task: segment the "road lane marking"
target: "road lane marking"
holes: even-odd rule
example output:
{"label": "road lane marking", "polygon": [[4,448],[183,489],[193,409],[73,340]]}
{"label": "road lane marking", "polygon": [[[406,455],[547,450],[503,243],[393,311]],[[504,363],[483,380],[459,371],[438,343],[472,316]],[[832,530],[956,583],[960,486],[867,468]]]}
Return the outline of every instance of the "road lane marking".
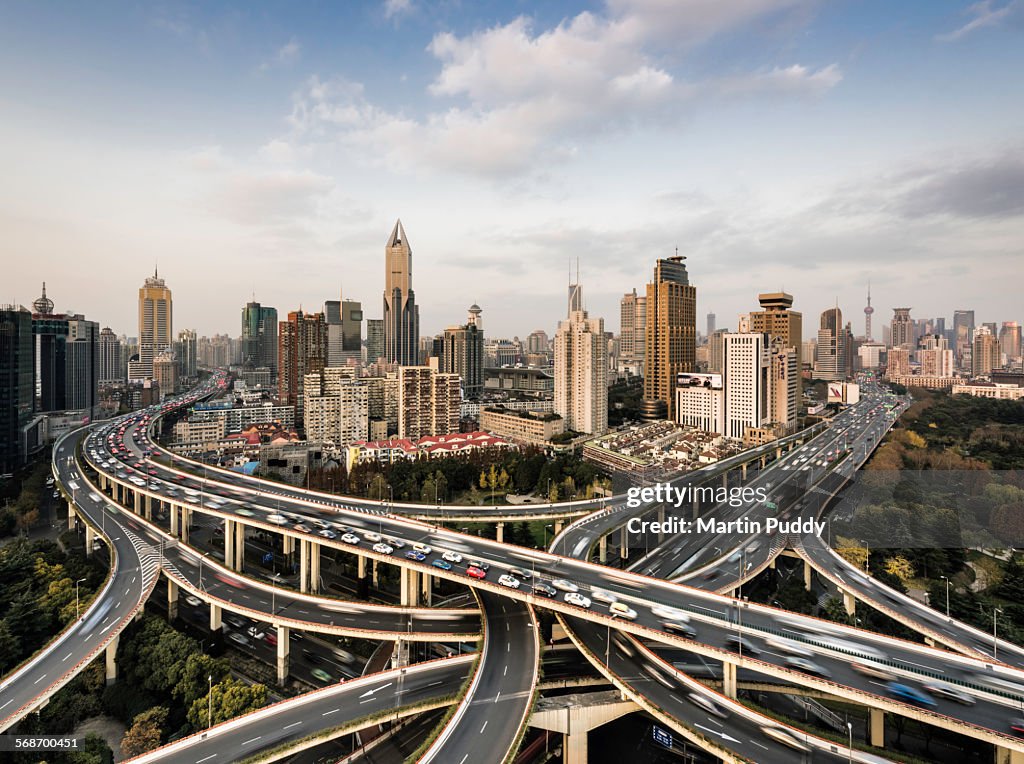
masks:
{"label": "road lane marking", "polygon": [[62,660],[62,662],[66,661],[67,659],[71,657],[72,653],[69,652]]}
{"label": "road lane marking", "polygon": [[213,758],[219,755],[215,753],[201,759],[197,760],[196,764],[201,764],[201,763]]}
{"label": "road lane marking", "polygon": [[293,723],[292,723],[283,727],[283,730],[291,728],[302,724],[302,721],[298,721]]}
{"label": "road lane marking", "polygon": [[341,709],[337,708],[321,714],[324,716],[332,714],[340,710]]}
{"label": "road lane marking", "polygon": [[487,725],[489,720],[485,720],[485,721],[482,726],[479,734],[483,734],[484,731]]}
{"label": "road lane marking", "polygon": [[261,739],[261,735],[251,739],[243,742],[241,745],[244,746],[254,742],[260,739]]}
{"label": "road lane marking", "polygon": [[38,678],[33,684],[37,684],[48,675],[46,674],[44,674]]}

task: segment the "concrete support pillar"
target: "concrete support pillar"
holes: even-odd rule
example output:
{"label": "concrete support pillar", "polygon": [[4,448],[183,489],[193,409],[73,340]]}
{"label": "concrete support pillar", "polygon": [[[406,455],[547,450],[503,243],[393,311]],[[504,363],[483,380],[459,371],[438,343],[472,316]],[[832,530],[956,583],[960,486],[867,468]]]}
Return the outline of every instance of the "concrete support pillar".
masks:
{"label": "concrete support pillar", "polygon": [[608,541],[607,536],[602,536],[599,540],[599,561],[603,564],[607,563],[607,551]]}
{"label": "concrete support pillar", "polygon": [[1024,753],[1014,750],[996,746],[994,750],[994,760],[995,764],[1024,764]]}
{"label": "concrete support pillar", "polygon": [[564,735],[564,760],[565,764],[587,764],[588,760],[588,732],[585,730]]}
{"label": "concrete support pillar", "polygon": [[153,514],[153,497],[147,493],[144,498],[144,515],[146,519],[151,521]]}
{"label": "concrete support pillar", "polygon": [[309,579],[309,592],[316,593],[320,591],[320,573],[321,551],[321,546],[318,542],[309,541],[310,552]]}
{"label": "concrete support pillar", "polygon": [[855,607],[856,605],[854,596],[850,592],[841,589],[843,600],[844,608],[848,616],[854,616],[855,612]]}
{"label": "concrete support pillar", "polygon": [[554,524],[554,533],[556,536],[562,532],[564,524],[564,520],[556,520]]}
{"label": "concrete support pillar", "polygon": [[178,603],[179,587],[173,579],[168,578],[167,585],[167,598],[168,620],[172,621],[176,619],[178,615]]}
{"label": "concrete support pillar", "polygon": [[172,536],[176,538],[179,536],[179,506],[172,502],[170,505],[170,531]]}
{"label": "concrete support pillar", "polygon": [[767,457],[766,455],[762,455],[759,460],[760,464],[760,468],[763,470],[765,467],[767,463]]}
{"label": "concrete support pillar", "polygon": [[378,587],[379,585],[378,566],[378,560],[374,559],[372,562],[372,583],[374,587]]}
{"label": "concrete support pillar", "polygon": [[89,525],[85,525],[85,547],[87,556],[91,555],[92,553],[93,542],[95,538],[95,533]]}
{"label": "concrete support pillar", "polygon": [[237,520],[235,524],[236,528],[235,551],[235,571],[242,572],[244,567],[245,547],[245,524]]}
{"label": "concrete support pillar", "polygon": [[628,558],[628,534],[624,526],[619,530],[620,542],[620,558],[624,560]]}
{"label": "concrete support pillar", "polygon": [[698,499],[694,499],[692,503],[692,507],[691,518],[696,520],[699,516],[700,510],[700,503]]}
{"label": "concrete support pillar", "polygon": [[299,573],[300,579],[300,592],[308,592],[308,588],[310,560],[309,542],[304,539],[299,539],[300,563],[300,569]]}
{"label": "concrete support pillar", "polygon": [[500,521],[496,525],[496,540],[500,543],[504,543],[504,529],[505,523]]}
{"label": "concrete support pillar", "polygon": [[357,555],[357,576],[360,580],[366,577],[366,570],[367,558],[363,555]]}
{"label": "concrete support pillar", "polygon": [[782,448],[777,446],[776,451],[776,458],[777,460],[781,458],[782,454]]}
{"label": "concrete support pillar", "polygon": [[283,535],[283,554],[287,556],[295,552],[295,541],[294,537],[287,535]]}
{"label": "concrete support pillar", "polygon": [[211,632],[216,632],[222,629],[222,611],[221,607],[212,603],[210,605],[210,623],[209,627]]}
{"label": "concrete support pillar", "polygon": [[234,531],[235,525],[234,521],[225,519],[223,528],[224,548],[224,557],[225,565],[230,569],[234,569],[235,552],[234,547],[236,535]]}
{"label": "concrete support pillar", "polygon": [[734,699],[737,697],[737,667],[735,663],[723,662],[723,694],[728,697]]}
{"label": "concrete support pillar", "polygon": [[284,685],[289,671],[290,629],[286,626],[277,626],[277,680],[279,685]]}
{"label": "concrete support pillar", "polygon": [[189,507],[182,506],[181,511],[181,541],[186,544],[188,544],[189,538],[189,529],[191,522],[192,511]]}
{"label": "concrete support pillar", "polygon": [[812,574],[813,570],[809,562],[805,560],[803,563],[803,577],[805,590],[811,591],[812,587]]}
{"label": "concrete support pillar", "polygon": [[728,472],[724,472],[722,476],[722,484],[724,488],[728,488]]}
{"label": "concrete support pillar", "polygon": [[422,603],[429,607],[432,605],[432,592],[434,577],[429,574],[421,574],[422,599]]}
{"label": "concrete support pillar", "polygon": [[395,641],[391,661],[390,669],[403,668],[409,664],[409,644],[408,640],[400,639]]}
{"label": "concrete support pillar", "polygon": [[869,742],[872,747],[884,748],[885,744],[884,725],[884,712],[880,709],[870,708],[869,731]]}
{"label": "concrete support pillar", "polygon": [[408,607],[415,607],[419,605],[419,583],[418,579],[419,575],[418,571],[403,568],[401,571],[401,605]]}
{"label": "concrete support pillar", "polygon": [[741,472],[742,480],[746,482],[747,476],[747,467],[748,467],[747,463],[743,463],[741,466]]}
{"label": "concrete support pillar", "polygon": [[106,685],[113,684],[116,679],[117,674],[116,663],[116,653],[119,641],[119,634],[114,636],[111,642],[109,642],[106,648]]}
{"label": "concrete support pillar", "polygon": [[75,530],[76,520],[76,513],[73,507],[69,504],[68,513],[68,530]]}

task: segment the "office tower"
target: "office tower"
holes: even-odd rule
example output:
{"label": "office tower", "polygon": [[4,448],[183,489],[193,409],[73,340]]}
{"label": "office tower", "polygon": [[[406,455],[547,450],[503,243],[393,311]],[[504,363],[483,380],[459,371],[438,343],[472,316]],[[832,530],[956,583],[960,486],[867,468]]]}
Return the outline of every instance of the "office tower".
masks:
{"label": "office tower", "polygon": [[87,411],[90,418],[98,401],[99,357],[99,326],[97,322],[87,321],[81,316],[68,317],[67,325],[68,329],[65,358],[65,398],[63,408],[78,411]]}
{"label": "office tower", "polygon": [[737,333],[751,333],[751,313],[742,313],[737,315]]}
{"label": "office tower", "polygon": [[800,384],[801,380],[800,365],[797,354],[799,345],[793,346],[781,338],[769,336],[769,363],[767,420],[777,425],[785,434],[795,431],[797,424],[798,408],[800,400]]}
{"label": "office tower", "polygon": [[108,326],[101,330],[98,341],[99,363],[99,385],[111,385],[123,382],[125,378],[122,371],[121,354],[121,344],[119,339]]}
{"label": "office tower", "polygon": [[995,322],[984,322],[983,325],[986,329],[987,328],[992,336],[997,336],[997,326]]}
{"label": "office tower", "polygon": [[153,277],[146,277],[143,287],[139,288],[139,362],[138,373],[140,378],[152,378],[153,371],[152,364],[156,355],[165,351],[171,349],[173,324],[172,298],[171,291],[155,269]]}
{"label": "office tower", "polygon": [[[565,320],[560,322],[555,337],[555,357],[554,412],[563,417],[566,429],[598,436],[607,431],[607,345],[602,318],[589,318],[586,310],[575,310]],[[577,292],[582,304],[581,288]]]}
{"label": "office tower", "polygon": [[910,362],[910,350],[905,347],[893,347],[888,349],[887,353],[886,376],[890,378],[909,375],[911,373]]}
{"label": "office tower", "polygon": [[992,370],[1001,366],[999,342],[989,326],[983,325],[975,330],[974,335],[972,359],[972,375],[976,377],[989,376]]}
{"label": "office tower", "polygon": [[845,380],[848,374],[847,361],[847,332],[842,323],[842,314],[839,307],[828,309],[821,314],[820,327],[817,337],[816,358],[814,369],[815,376],[820,379],[832,381]]}
{"label": "office tower", "polygon": [[946,331],[945,322],[945,317],[937,317],[934,321],[934,333],[945,337],[949,339]]}
{"label": "office tower", "polygon": [[891,323],[890,338],[890,347],[904,347],[911,349],[915,346],[913,322],[909,315],[911,308],[894,308],[894,316]]}
{"label": "office tower", "polygon": [[1012,359],[1019,359],[1021,356],[1021,327],[1019,323],[1015,321],[1003,322],[1000,330],[999,339],[1001,352],[1007,356],[1008,361]]}
{"label": "office tower", "polygon": [[813,370],[816,361],[817,353],[817,340],[813,338],[802,342],[801,356],[802,366],[802,370]]}
{"label": "office tower", "polygon": [[711,335],[715,333],[716,327],[716,314],[709,312],[706,317],[706,338],[710,338]]}
{"label": "office tower", "polygon": [[957,357],[957,361],[961,368],[969,368],[969,363],[975,325],[975,315],[973,310],[955,310],[953,317],[954,350]]}
{"label": "office tower", "polygon": [[766,335],[759,333],[726,333],[723,338],[724,344],[724,359],[723,382],[725,393],[724,436],[735,439],[743,439],[748,428],[760,428],[769,420],[769,371],[771,366]]}
{"label": "office tower", "polygon": [[802,395],[802,377],[800,373],[804,365],[802,327],[802,312],[792,311],[793,296],[785,292],[759,293],[758,300],[762,310],[749,312],[749,323],[751,332],[768,334],[772,338],[780,338],[784,347],[794,348],[797,363],[796,398],[798,405]]}
{"label": "office tower", "polygon": [[708,370],[713,373],[722,373],[724,366],[724,335],[728,333],[728,329],[717,329],[709,338],[709,355]]}
{"label": "office tower", "polygon": [[620,323],[619,354],[623,367],[630,369],[633,373],[639,376],[643,376],[645,353],[646,316],[646,297],[638,294],[634,288],[630,293],[625,293],[620,302]]}
{"label": "office tower", "polygon": [[12,473],[23,464],[25,454],[22,445],[21,429],[29,423],[33,411],[34,391],[33,319],[31,313],[23,307],[12,305],[0,306],[0,476]]}
{"label": "office tower", "polygon": [[96,405],[100,366],[99,351],[99,328],[97,323],[85,320],[82,315],[53,314],[53,301],[47,298],[44,284],[42,296],[33,303],[32,326],[36,372],[36,410],[46,412],[72,410],[84,410],[91,416]]}
{"label": "office tower", "polygon": [[320,371],[325,367],[327,354],[327,335],[326,324],[323,313],[307,314],[300,310],[288,313],[288,320],[279,323],[278,332],[278,357],[279,363],[278,378],[279,400],[282,405],[294,405],[296,409],[296,420],[300,419],[302,408],[302,386],[305,375]]}
{"label": "office tower", "polygon": [[469,308],[466,325],[447,326],[441,339],[439,371],[459,375],[463,383],[463,395],[467,398],[476,398],[483,392],[484,340],[480,307],[474,304]]}
{"label": "office tower", "polygon": [[197,377],[198,371],[198,337],[195,330],[184,329],[179,331],[175,351],[175,355],[178,363],[179,377],[187,379],[193,379]]}
{"label": "office tower", "polygon": [[527,340],[527,348],[529,353],[537,353],[542,354],[550,352],[550,342],[546,333],[542,330],[535,330],[528,335]]}
{"label": "office tower", "polygon": [[613,375],[617,372],[620,355],[619,348],[619,341],[612,332],[605,332],[606,354],[607,368],[609,375]]}
{"label": "office tower", "polygon": [[157,355],[153,362],[153,382],[157,384],[161,399],[172,396],[177,388],[177,378],[178,364],[172,352],[165,352]]}
{"label": "office tower", "polygon": [[948,347],[948,342],[944,336],[937,334],[923,336],[919,341],[918,358],[920,362],[922,376],[945,377],[951,377],[955,371],[953,353]]}
{"label": "office tower", "polygon": [[860,368],[866,370],[871,370],[876,369],[880,366],[882,353],[885,351],[885,346],[879,343],[870,342],[862,344],[858,349],[858,353]]}
{"label": "office tower", "polygon": [[872,327],[872,316],[874,312],[874,309],[871,305],[870,283],[868,286],[867,299],[867,304],[864,309],[865,319],[865,339],[869,342],[873,342]]}
{"label": "office tower", "polygon": [[398,437],[414,440],[430,435],[458,433],[461,403],[459,375],[439,373],[425,366],[402,366],[398,373],[399,400],[398,405]]}
{"label": "office tower", "polygon": [[350,366],[338,367],[329,367],[305,376],[303,387],[304,393],[303,397],[305,434],[307,441],[331,445],[340,449],[360,440],[366,440],[368,433],[368,390],[366,382],[354,378],[354,368]]}
{"label": "office tower", "polygon": [[384,321],[381,319],[367,319],[366,346],[366,360],[367,364],[374,364],[384,355],[385,349],[385,340]]}
{"label": "office tower", "polygon": [[695,371],[695,354],[696,288],[689,284],[685,258],[678,255],[656,261],[652,283],[647,284],[646,311],[644,398],[644,417],[652,419],[661,416],[674,420],[675,395],[674,391],[678,373]]}
{"label": "office tower", "polygon": [[244,305],[242,312],[241,352],[242,356],[242,365],[251,368],[265,367],[270,370],[272,378],[277,376],[278,368],[278,316],[276,308],[264,306],[254,301]]}
{"label": "office tower", "polygon": [[411,249],[400,220],[398,219],[385,248],[386,272],[383,304],[384,338],[384,357],[390,362],[402,365],[416,365],[419,353],[419,313],[412,286]]}
{"label": "office tower", "polygon": [[725,433],[725,392],[723,387],[721,374],[704,374],[682,373],[677,377],[676,396],[676,421],[680,424],[696,428],[705,432],[721,434]]}
{"label": "office tower", "polygon": [[325,302],[325,315],[328,331],[328,365],[332,367],[348,365],[352,361],[362,360],[362,325],[363,315],[360,301],[344,300]]}
{"label": "office tower", "polygon": [[582,291],[582,287],[579,276],[579,261],[577,258],[576,279],[575,283],[572,282],[571,269],[570,270],[570,283],[568,287],[567,316],[571,316],[572,313],[584,310]]}

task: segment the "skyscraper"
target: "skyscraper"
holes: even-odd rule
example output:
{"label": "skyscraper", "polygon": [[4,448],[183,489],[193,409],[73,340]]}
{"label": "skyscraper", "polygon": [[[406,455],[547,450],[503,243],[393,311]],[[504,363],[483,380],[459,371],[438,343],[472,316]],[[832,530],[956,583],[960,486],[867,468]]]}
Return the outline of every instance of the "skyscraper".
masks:
{"label": "skyscraper", "polygon": [[914,325],[910,315],[911,308],[894,308],[894,316],[891,325],[891,329],[890,342],[892,347],[904,347],[909,349],[913,349],[915,345],[914,336]]}
{"label": "skyscraper", "polygon": [[1021,343],[1022,337],[1020,324],[1015,321],[1003,322],[1000,330],[999,337],[1001,352],[1007,356],[1007,359],[1017,359],[1021,357]]}
{"label": "skyscraper", "polygon": [[375,363],[384,356],[384,349],[385,345],[384,334],[384,321],[381,319],[367,319],[366,346],[366,361],[369,365]]}
{"label": "skyscraper", "polygon": [[987,325],[975,329],[974,335],[971,372],[974,377],[990,376],[992,369],[1001,367],[1000,358],[1000,349],[998,339]]}
{"label": "skyscraper", "polygon": [[178,373],[180,377],[187,379],[195,378],[198,373],[198,337],[196,331],[191,329],[184,329],[179,331],[176,343],[175,354],[178,366]]}
{"label": "skyscraper", "polygon": [[243,306],[241,339],[242,347],[242,365],[251,368],[267,367],[271,372],[271,379],[278,374],[278,315],[276,309],[253,301]]}
{"label": "skyscraper", "polygon": [[475,398],[483,392],[484,340],[480,307],[475,304],[469,308],[466,324],[447,327],[443,333],[439,367],[442,372],[459,375],[462,380],[464,397]]}
{"label": "skyscraper", "polygon": [[411,249],[400,220],[398,219],[385,248],[386,269],[385,276],[385,289],[383,301],[384,341],[384,357],[390,362],[402,365],[416,365],[419,353],[419,313],[412,287]]}
{"label": "skyscraper", "polygon": [[794,347],[797,371],[796,380],[796,400],[798,406],[801,399],[802,389],[802,378],[800,371],[804,362],[802,335],[802,313],[791,310],[794,297],[784,291],[774,293],[762,293],[757,295],[762,311],[753,311],[749,314],[750,328],[751,332],[768,334],[770,338],[779,338],[785,347]]}
{"label": "skyscraper", "polygon": [[842,322],[842,314],[839,307],[825,310],[821,315],[820,328],[817,335],[816,358],[814,369],[815,376],[820,379],[832,381],[845,380],[849,372],[847,365],[847,332]]}
{"label": "skyscraper", "polygon": [[734,439],[743,439],[748,428],[759,428],[770,419],[769,394],[769,372],[771,365],[767,345],[768,337],[763,333],[747,333],[727,333],[723,335],[724,349],[724,365],[723,378],[725,393],[725,405],[724,436]]}
{"label": "skyscraper", "polygon": [[404,366],[399,369],[398,384],[399,395],[398,408],[398,437],[415,440],[428,435],[438,435],[458,432],[461,402],[460,381],[458,375],[439,373],[426,366]]}
{"label": "skyscraper", "polygon": [[634,373],[642,377],[644,370],[646,331],[646,296],[638,295],[634,288],[630,293],[625,293],[620,302],[620,326],[619,355],[622,367],[630,369]]}
{"label": "skyscraper", "polygon": [[70,410],[84,410],[91,416],[96,405],[99,374],[99,328],[97,322],[87,321],[82,315],[57,314],[53,312],[53,301],[47,298],[44,284],[42,296],[33,303],[32,326],[36,370],[36,410],[48,412]]}
{"label": "skyscraper", "polygon": [[677,255],[656,261],[652,283],[647,284],[644,393],[644,417],[656,418],[663,413],[669,419],[675,419],[675,387],[678,373],[695,371],[696,305],[696,288],[690,285],[684,257]]}
{"label": "skyscraper", "polygon": [[[607,431],[607,347],[603,319],[589,317],[583,309],[571,312],[567,320],[560,322],[555,337],[555,355],[554,412],[562,416],[567,429],[598,436]],[[577,294],[582,305],[581,290],[577,288]]]}
{"label": "skyscraper", "polygon": [[147,277],[139,292],[139,360],[138,375],[142,378],[153,378],[153,360],[157,354],[171,349],[172,343],[173,316],[171,291],[155,269],[153,277]]}
{"label": "skyscraper", "polygon": [[975,326],[975,314],[973,310],[955,310],[953,317],[953,329],[954,349],[960,368],[970,368],[971,344],[973,340],[973,333]]}
{"label": "skyscraper", "polygon": [[712,334],[716,331],[716,314],[712,312],[708,312],[706,316],[706,338],[710,338]]}
{"label": "skyscraper", "polygon": [[302,386],[305,375],[318,372],[325,367],[327,355],[327,335],[326,324],[323,313],[307,314],[300,310],[288,313],[288,320],[279,323],[278,336],[278,349],[279,367],[278,378],[279,398],[282,405],[294,405],[296,409],[296,422],[301,418],[302,406]]}
{"label": "skyscraper", "polygon": [[125,381],[122,373],[121,354],[121,344],[119,338],[109,327],[104,327],[100,333],[99,338],[99,385],[105,385],[116,384]]}
{"label": "skyscraper", "polygon": [[33,325],[32,314],[23,307],[12,305],[0,306],[0,474],[11,474],[22,464],[24,455],[21,445],[21,428],[28,423],[32,415],[34,394],[33,383],[34,372],[33,353]]}
{"label": "skyscraper", "polygon": [[873,339],[872,332],[872,316],[874,312],[874,309],[871,305],[870,285],[869,283],[867,295],[867,304],[864,309],[865,319],[865,339],[870,343]]}

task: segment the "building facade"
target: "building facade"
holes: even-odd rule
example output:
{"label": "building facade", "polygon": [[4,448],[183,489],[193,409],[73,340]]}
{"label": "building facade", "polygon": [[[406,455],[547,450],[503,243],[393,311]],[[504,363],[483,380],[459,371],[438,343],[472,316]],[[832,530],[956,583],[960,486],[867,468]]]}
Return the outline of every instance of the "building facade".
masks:
{"label": "building facade", "polygon": [[474,304],[469,309],[466,325],[447,327],[441,339],[439,370],[443,372],[459,375],[462,380],[464,397],[469,398],[477,398],[484,390],[484,339],[480,307]]}
{"label": "building facade", "polygon": [[400,220],[396,223],[385,249],[385,290],[383,300],[384,344],[384,357],[390,362],[402,365],[416,365],[418,361],[419,335],[419,314],[412,285],[412,252]]}
{"label": "building facade", "polygon": [[625,294],[620,302],[619,369],[643,377],[644,371],[646,332],[646,295],[639,295],[634,288],[630,293]]}
{"label": "building facade", "polygon": [[647,285],[646,304],[644,396],[650,410],[655,411],[664,405],[667,418],[674,419],[676,379],[679,373],[695,371],[696,309],[696,288],[690,284],[683,256],[676,256],[657,260],[652,281]]}
{"label": "building facade", "polygon": [[555,338],[554,411],[563,418],[567,429],[599,436],[607,431],[607,346],[602,318],[589,318],[585,310],[570,312],[567,320],[560,322]]}
{"label": "building facade", "polygon": [[304,422],[307,441],[332,445],[339,450],[357,441],[366,439],[368,435],[368,392],[366,383],[353,377],[353,367],[330,367],[305,376],[303,401],[304,409]]}
{"label": "building facade", "polygon": [[302,411],[302,387],[304,377],[308,374],[318,372],[325,367],[327,354],[327,335],[326,324],[323,313],[307,314],[300,310],[288,313],[288,320],[279,323],[278,332],[278,357],[279,361],[278,378],[278,396],[281,404],[294,406],[297,414]]}
{"label": "building facade", "polygon": [[264,367],[270,369],[272,377],[276,377],[278,365],[278,316],[276,308],[264,306],[255,301],[245,304],[242,310],[242,331],[241,335],[242,355],[242,365],[248,368],[259,368]]}
{"label": "building facade", "polygon": [[173,308],[171,291],[155,269],[153,277],[146,278],[143,286],[139,290],[139,363],[138,372],[142,378],[153,378],[153,361],[156,355],[172,349],[173,327]]}
{"label": "building facade", "polygon": [[461,388],[459,375],[440,373],[426,366],[401,366],[398,373],[398,438],[417,439],[430,435],[438,435],[458,432],[461,400]]}
{"label": "building facade", "polygon": [[816,359],[814,365],[814,374],[817,378],[829,381],[838,381],[846,379],[849,373],[847,362],[848,353],[847,344],[847,332],[842,323],[842,314],[839,307],[828,309],[821,314],[820,327],[817,335],[816,352]]}

